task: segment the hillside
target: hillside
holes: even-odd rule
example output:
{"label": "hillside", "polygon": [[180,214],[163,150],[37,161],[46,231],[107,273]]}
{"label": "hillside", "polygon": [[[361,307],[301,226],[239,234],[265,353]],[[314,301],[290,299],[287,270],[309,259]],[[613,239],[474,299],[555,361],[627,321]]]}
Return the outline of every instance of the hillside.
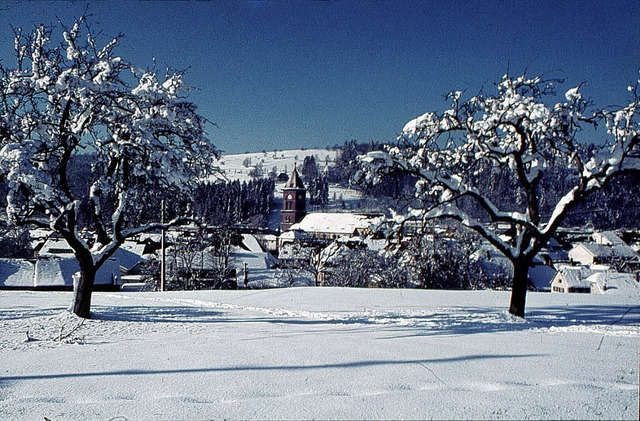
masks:
{"label": "hillside", "polygon": [[[274,169],[277,174],[283,173],[290,174],[295,166],[301,166],[306,156],[313,156],[320,170],[326,165],[330,167],[334,166],[338,150],[317,149],[301,149],[297,150],[284,150],[264,152],[223,155],[218,164],[222,174],[218,178],[230,181],[236,180],[249,182],[252,178],[250,172],[255,169],[256,165],[261,165],[264,171],[264,178]],[[360,200],[364,197],[359,190],[335,184],[329,184],[329,202],[328,209],[333,211],[343,209],[351,210],[360,208]],[[275,188],[274,212],[270,219],[269,226],[273,228],[279,227],[282,189],[284,182],[277,182]]]}
{"label": "hillside", "polygon": [[638,348],[640,336],[640,309],[636,295],[530,294],[527,321],[510,318],[504,310],[510,293],[489,291],[443,291],[318,288],[292,288],[275,290],[154,293],[95,293],[94,317],[83,324],[65,310],[72,293],[0,292],[2,330],[0,334],[0,419],[417,419],[638,419]]}
{"label": "hillside", "polygon": [[248,173],[258,165],[262,165],[265,176],[275,168],[278,174],[284,172],[288,174],[292,171],[295,165],[301,166],[306,156],[313,156],[321,168],[326,164],[333,167],[338,150],[316,149],[306,149],[304,150],[297,150],[269,151],[253,153],[223,155],[219,162],[219,168],[227,179],[232,180],[237,179],[241,181],[247,181],[252,178]]}

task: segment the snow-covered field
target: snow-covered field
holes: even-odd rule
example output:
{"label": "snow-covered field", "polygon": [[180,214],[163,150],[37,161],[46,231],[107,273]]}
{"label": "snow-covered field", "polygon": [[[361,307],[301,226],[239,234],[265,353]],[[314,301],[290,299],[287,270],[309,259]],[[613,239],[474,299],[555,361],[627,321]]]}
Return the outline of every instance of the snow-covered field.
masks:
{"label": "snow-covered field", "polygon": [[505,314],[508,292],[306,288],[270,290],[179,292],[163,293],[95,293],[94,319],[83,322],[64,311],[71,298],[71,293],[0,291],[0,419],[276,419],[470,419],[638,419],[638,354],[640,334],[640,298],[636,295],[591,295],[529,294],[527,321],[516,320]]}
{"label": "snow-covered field", "polygon": [[275,167],[278,174],[284,172],[290,174],[296,164],[300,169],[303,164],[305,157],[310,156],[314,157],[320,170],[324,168],[325,164],[333,167],[337,154],[337,150],[318,149],[307,149],[303,150],[286,150],[258,152],[252,153],[223,155],[217,164],[224,173],[225,179],[232,180],[248,181],[253,178],[248,174],[257,164],[262,165],[265,177]]}

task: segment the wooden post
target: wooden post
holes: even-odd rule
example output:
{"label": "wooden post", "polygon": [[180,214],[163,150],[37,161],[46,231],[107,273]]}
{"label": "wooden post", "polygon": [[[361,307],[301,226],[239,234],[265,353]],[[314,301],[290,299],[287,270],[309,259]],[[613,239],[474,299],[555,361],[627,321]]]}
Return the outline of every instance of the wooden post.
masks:
{"label": "wooden post", "polygon": [[244,285],[246,289],[248,285],[248,275],[247,264],[245,261],[244,266]]}
{"label": "wooden post", "polygon": [[[160,285],[160,291],[165,291],[166,273],[166,250],[165,229],[163,225],[161,232],[161,252]],[[164,225],[165,213],[165,202],[162,198],[161,205],[161,223]]]}

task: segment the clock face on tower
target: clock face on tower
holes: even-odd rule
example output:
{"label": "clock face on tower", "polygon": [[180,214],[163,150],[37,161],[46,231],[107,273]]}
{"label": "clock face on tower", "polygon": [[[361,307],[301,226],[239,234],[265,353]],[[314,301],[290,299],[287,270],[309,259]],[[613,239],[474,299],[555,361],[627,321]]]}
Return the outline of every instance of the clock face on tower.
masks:
{"label": "clock face on tower", "polygon": [[292,195],[290,194],[288,194],[287,197],[288,200],[291,200],[292,199]]}

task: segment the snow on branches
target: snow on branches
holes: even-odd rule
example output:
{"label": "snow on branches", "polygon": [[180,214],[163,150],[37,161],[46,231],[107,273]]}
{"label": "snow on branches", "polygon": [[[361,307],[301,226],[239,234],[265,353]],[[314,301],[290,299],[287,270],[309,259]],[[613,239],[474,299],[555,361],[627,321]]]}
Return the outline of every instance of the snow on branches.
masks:
{"label": "snow on branches", "polygon": [[[64,219],[64,209],[76,200],[69,188],[66,170],[73,155],[85,152],[95,153],[97,158],[93,165],[93,174],[99,174],[88,194],[98,210],[108,192],[124,199],[128,179],[135,177],[151,178],[168,187],[186,188],[195,180],[204,176],[217,152],[207,138],[204,129],[205,119],[197,114],[197,107],[183,97],[186,92],[181,73],[168,74],[164,81],[158,81],[154,72],[141,71],[113,53],[119,38],[115,38],[100,48],[83,19],[78,19],[69,30],[63,30],[63,42],[61,46],[52,45],[52,29],[40,26],[27,37],[16,30],[15,43],[17,66],[13,69],[1,67],[0,94],[0,156],[2,172],[11,189],[10,214],[54,227]],[[36,208],[47,211],[46,221],[35,213]],[[86,37],[81,35],[86,25]],[[21,195],[24,201],[16,201]]]}
{"label": "snow on branches", "polygon": [[[422,206],[410,212],[413,217],[429,218],[450,217],[480,234],[513,261],[530,261],[547,242],[569,210],[579,201],[602,186],[612,177],[629,168],[638,168],[640,141],[637,112],[640,102],[637,95],[638,85],[629,89],[633,94],[633,100],[624,108],[590,111],[579,86],[566,90],[564,101],[553,104],[549,101],[555,94],[554,81],[522,76],[515,78],[504,76],[494,94],[484,93],[464,101],[461,92],[453,91],[447,97],[451,105],[443,113],[429,112],[406,123],[396,145],[388,146],[386,151],[375,151],[359,158],[362,168],[358,176],[362,181],[375,183],[391,172],[399,171],[416,177],[415,193]],[[544,173],[558,167],[573,169],[576,175],[576,183],[555,206],[546,220],[541,212],[542,180]],[[523,196],[522,203],[511,202],[507,207],[496,204],[486,179],[492,175],[509,173],[514,181],[514,197]],[[496,222],[508,223],[515,227],[518,234],[514,240],[504,240],[495,231]],[[604,147],[588,148],[578,137],[585,133],[594,134],[604,136]],[[483,211],[485,218],[475,218],[467,211],[469,203]],[[603,135],[596,131],[600,123],[604,123],[608,132]]]}
{"label": "snow on branches", "polygon": [[[170,72],[161,80],[153,71],[140,69],[113,53],[121,37],[114,38],[100,47],[87,21],[80,17],[69,29],[63,28],[61,44],[53,41],[54,30],[41,25],[27,36],[20,30],[15,31],[14,45],[16,60],[14,69],[0,65],[0,177],[9,186],[7,214],[19,223],[29,223],[51,228],[64,236],[78,256],[90,248],[77,232],[80,203],[90,203],[92,221],[98,240],[92,249],[94,264],[100,266],[128,235],[150,229],[152,225],[139,227],[128,226],[127,211],[136,205],[134,188],[148,183],[166,192],[183,191],[193,187],[196,181],[205,179],[217,152],[205,133],[206,120],[198,114],[197,107],[186,99],[188,91],[180,72]],[[92,154],[90,189],[79,193],[70,178],[69,169],[73,159],[84,154]]]}

